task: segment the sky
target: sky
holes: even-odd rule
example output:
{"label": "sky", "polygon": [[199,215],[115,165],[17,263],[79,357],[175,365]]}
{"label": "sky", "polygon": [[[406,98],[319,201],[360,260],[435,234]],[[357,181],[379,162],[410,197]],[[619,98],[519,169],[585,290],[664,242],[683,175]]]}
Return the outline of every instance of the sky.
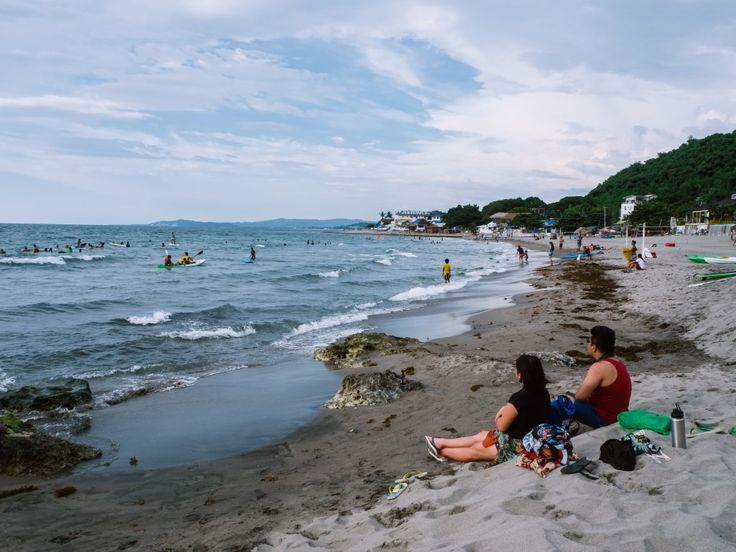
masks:
{"label": "sky", "polygon": [[183,218],[216,221],[252,221],[276,218],[355,218],[375,220],[381,211],[441,209],[471,203],[481,206],[499,198],[537,196],[549,202],[568,195],[583,195],[618,170],[679,146],[685,140],[736,129],[736,3],[729,0],[465,1],[372,0],[368,2],[259,0],[0,0],[0,222],[120,224]]}

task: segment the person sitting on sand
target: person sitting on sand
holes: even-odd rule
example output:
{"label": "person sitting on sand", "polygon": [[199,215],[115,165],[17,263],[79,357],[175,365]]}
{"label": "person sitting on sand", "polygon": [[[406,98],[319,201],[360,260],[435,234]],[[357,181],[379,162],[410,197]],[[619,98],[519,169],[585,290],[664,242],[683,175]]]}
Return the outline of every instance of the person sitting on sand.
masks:
{"label": "person sitting on sand", "polygon": [[536,425],[546,422],[550,411],[550,398],[546,386],[547,382],[540,359],[531,355],[522,355],[517,358],[515,377],[522,385],[522,389],[511,395],[508,402],[498,412],[495,417],[496,430],[484,430],[471,436],[450,439],[425,436],[429,455],[441,462],[451,459],[462,462],[481,461],[489,461],[495,465],[510,459],[523,451],[522,438]]}
{"label": "person sitting on sand", "polygon": [[631,378],[624,363],[618,359],[614,358],[615,346],[615,331],[605,326],[596,326],[590,329],[590,337],[587,344],[587,352],[595,361],[589,369],[580,387],[574,395],[575,411],[573,418],[593,428],[599,428],[616,422],[618,413],[628,410],[632,388]]}
{"label": "person sitting on sand", "polygon": [[445,283],[449,283],[451,278],[451,266],[448,258],[446,258],[442,267],[442,275]]}
{"label": "person sitting on sand", "polygon": [[636,258],[632,258],[632,259],[629,263],[628,267],[627,272],[631,272],[631,270],[645,270],[646,266],[645,262],[642,256],[642,254],[638,254]]}
{"label": "person sitting on sand", "polygon": [[189,256],[188,252],[185,252],[183,256],[179,259],[178,264],[180,265],[184,265],[191,264],[193,261],[191,257]]}

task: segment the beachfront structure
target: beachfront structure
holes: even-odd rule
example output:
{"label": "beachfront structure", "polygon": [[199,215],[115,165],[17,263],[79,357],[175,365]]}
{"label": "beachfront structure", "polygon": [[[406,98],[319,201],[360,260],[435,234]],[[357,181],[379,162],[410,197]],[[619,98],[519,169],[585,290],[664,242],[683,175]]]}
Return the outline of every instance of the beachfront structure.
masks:
{"label": "beachfront structure", "polygon": [[490,220],[498,224],[501,223],[511,223],[514,219],[517,216],[522,213],[498,212],[490,215]]}
{"label": "beachfront structure", "polygon": [[436,233],[440,232],[445,225],[442,219],[443,212],[439,211],[417,211],[401,210],[395,212],[390,218],[386,217],[381,219],[380,223],[376,227],[377,230],[386,231],[406,231]]}
{"label": "beachfront structure", "polygon": [[649,201],[657,197],[656,194],[648,194],[644,195],[636,195],[628,196],[624,197],[620,207],[620,216],[619,220],[622,221],[633,212],[636,206],[644,202]]}

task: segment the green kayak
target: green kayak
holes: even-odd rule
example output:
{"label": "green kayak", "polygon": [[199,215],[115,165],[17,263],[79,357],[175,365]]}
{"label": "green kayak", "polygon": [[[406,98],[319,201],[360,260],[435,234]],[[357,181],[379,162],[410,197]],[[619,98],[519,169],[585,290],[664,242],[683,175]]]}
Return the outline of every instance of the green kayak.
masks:
{"label": "green kayak", "polygon": [[170,269],[175,268],[187,268],[199,266],[205,263],[206,259],[202,259],[200,260],[196,260],[191,263],[182,265],[183,264],[174,264],[169,266],[162,264],[157,265],[157,268],[166,268]]}
{"label": "green kayak", "polygon": [[715,273],[699,274],[695,275],[695,278],[701,280],[712,280],[728,278],[732,277],[736,277],[736,272],[725,272],[723,273]]}

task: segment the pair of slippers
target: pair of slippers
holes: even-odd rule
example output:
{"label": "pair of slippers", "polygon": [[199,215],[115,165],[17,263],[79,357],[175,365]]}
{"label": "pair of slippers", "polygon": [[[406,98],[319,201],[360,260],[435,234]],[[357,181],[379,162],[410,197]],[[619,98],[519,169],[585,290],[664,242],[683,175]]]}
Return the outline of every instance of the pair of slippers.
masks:
{"label": "pair of slippers", "polygon": [[418,479],[422,479],[428,475],[428,472],[424,472],[417,470],[413,470],[404,474],[398,479],[395,480],[393,485],[389,486],[388,491],[389,491],[387,496],[388,500],[394,500],[404,492],[410,483]]}
{"label": "pair of slippers", "polygon": [[583,457],[572,463],[568,464],[561,468],[561,474],[573,474],[578,473],[590,479],[595,480],[599,479],[599,476],[593,473],[588,469],[589,467],[593,468],[595,465],[592,460],[591,460],[586,457]]}
{"label": "pair of slippers", "polygon": [[441,455],[436,447],[434,437],[428,436],[424,436],[425,440],[427,444],[427,450],[429,455],[436,460],[440,462],[446,462],[448,458],[446,458]]}

